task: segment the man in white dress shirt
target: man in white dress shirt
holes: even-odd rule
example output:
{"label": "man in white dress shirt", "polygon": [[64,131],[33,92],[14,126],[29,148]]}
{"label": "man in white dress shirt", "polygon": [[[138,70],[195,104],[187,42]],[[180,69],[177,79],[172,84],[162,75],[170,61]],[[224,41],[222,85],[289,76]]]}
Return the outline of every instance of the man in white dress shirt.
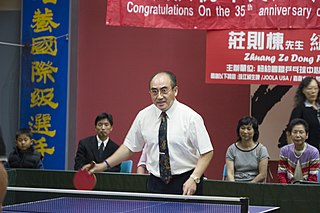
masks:
{"label": "man in white dress shirt", "polygon": [[[209,136],[201,116],[189,107],[177,101],[178,87],[176,83],[176,77],[172,72],[165,71],[154,74],[149,83],[149,92],[153,103],[139,112],[134,121],[123,143],[117,151],[110,157],[106,159],[103,163],[97,164],[92,168],[88,165],[82,167],[90,172],[100,172],[125,160],[131,156],[133,152],[140,152],[146,144],[146,156],[147,158],[146,167],[150,174],[147,185],[148,192],[153,193],[178,194],[189,195],[195,194],[199,195],[203,194],[203,185],[202,183],[203,175],[209,164],[213,156],[213,147]],[[166,112],[167,122],[167,141],[170,159],[171,178],[169,182],[165,182],[160,178],[159,159],[159,146],[158,142],[159,128],[161,121],[160,117],[162,112]]]}

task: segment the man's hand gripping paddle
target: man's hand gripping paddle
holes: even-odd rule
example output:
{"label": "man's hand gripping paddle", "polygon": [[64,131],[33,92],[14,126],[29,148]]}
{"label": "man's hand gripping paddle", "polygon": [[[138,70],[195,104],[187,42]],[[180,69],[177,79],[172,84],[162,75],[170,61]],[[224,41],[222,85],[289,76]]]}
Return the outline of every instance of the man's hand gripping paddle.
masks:
{"label": "man's hand gripping paddle", "polygon": [[74,187],[78,190],[91,190],[95,187],[96,183],[96,177],[94,173],[90,174],[88,171],[92,169],[95,165],[95,162],[92,161],[88,170],[78,170],[74,176],[73,181]]}

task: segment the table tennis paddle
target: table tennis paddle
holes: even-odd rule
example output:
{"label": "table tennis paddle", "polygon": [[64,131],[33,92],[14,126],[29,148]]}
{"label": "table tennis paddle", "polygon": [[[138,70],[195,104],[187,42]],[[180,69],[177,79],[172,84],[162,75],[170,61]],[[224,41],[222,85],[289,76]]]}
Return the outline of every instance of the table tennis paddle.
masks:
{"label": "table tennis paddle", "polygon": [[[75,188],[78,190],[92,190],[95,186],[96,182],[96,178],[95,174],[91,174],[86,170],[80,170],[78,171],[77,171],[73,179],[73,183]],[[93,162],[91,162],[91,166],[87,169],[89,170],[94,167],[95,163]]]}

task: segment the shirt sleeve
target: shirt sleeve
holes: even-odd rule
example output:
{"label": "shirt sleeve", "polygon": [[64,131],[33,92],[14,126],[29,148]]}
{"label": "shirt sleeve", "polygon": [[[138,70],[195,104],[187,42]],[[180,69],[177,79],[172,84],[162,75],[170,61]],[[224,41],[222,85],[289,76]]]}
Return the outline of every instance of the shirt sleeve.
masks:
{"label": "shirt sleeve", "polygon": [[139,112],[132,124],[126,136],[123,144],[130,150],[133,152],[139,152],[142,150],[145,143],[141,132],[140,119],[140,114]]}
{"label": "shirt sleeve", "polygon": [[212,145],[210,137],[207,131],[203,120],[201,116],[197,114],[193,118],[193,122],[191,122],[191,126],[190,128],[192,141],[196,142],[194,144],[198,149],[200,154],[203,154],[213,150],[213,145]]}
{"label": "shirt sleeve", "polygon": [[319,169],[319,153],[317,149],[312,149],[314,150],[311,154],[310,159],[311,157],[310,163],[309,174],[307,180],[307,181],[311,181],[316,182],[318,181]]}
{"label": "shirt sleeve", "polygon": [[146,166],[147,157],[146,154],[146,147],[144,147],[140,157],[139,161],[137,165],[138,167],[141,166]]}
{"label": "shirt sleeve", "polygon": [[234,161],[235,158],[233,148],[231,148],[235,145],[232,145],[228,147],[226,154],[226,159],[230,161]]}
{"label": "shirt sleeve", "polygon": [[304,117],[302,116],[303,112],[302,114],[302,109],[305,107],[300,105],[296,107],[295,107],[292,112],[290,118],[289,122],[296,118],[300,118]]}
{"label": "shirt sleeve", "polygon": [[268,150],[267,150],[266,146],[261,145],[260,158],[260,160],[262,160],[266,158],[269,158]]}
{"label": "shirt sleeve", "polygon": [[280,149],[280,159],[278,164],[278,168],[277,175],[280,183],[284,183],[284,184],[288,183],[286,176],[287,178],[287,169],[288,161],[286,156],[285,158],[285,151],[286,147],[284,147]]}

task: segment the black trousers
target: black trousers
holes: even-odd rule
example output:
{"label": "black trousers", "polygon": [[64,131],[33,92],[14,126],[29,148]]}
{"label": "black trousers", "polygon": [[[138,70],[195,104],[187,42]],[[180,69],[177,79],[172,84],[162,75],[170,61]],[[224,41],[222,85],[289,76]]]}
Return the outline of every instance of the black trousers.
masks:
{"label": "black trousers", "polygon": [[[165,184],[160,178],[155,176],[151,174],[150,175],[147,182],[147,190],[149,193],[170,194],[178,194],[182,195],[183,193],[183,184],[189,179],[191,174],[192,174],[193,170],[177,175],[173,175],[173,176],[171,180],[168,184]],[[201,180],[199,184],[197,184],[197,188],[195,194],[196,195],[203,195],[203,177],[201,177]]]}

